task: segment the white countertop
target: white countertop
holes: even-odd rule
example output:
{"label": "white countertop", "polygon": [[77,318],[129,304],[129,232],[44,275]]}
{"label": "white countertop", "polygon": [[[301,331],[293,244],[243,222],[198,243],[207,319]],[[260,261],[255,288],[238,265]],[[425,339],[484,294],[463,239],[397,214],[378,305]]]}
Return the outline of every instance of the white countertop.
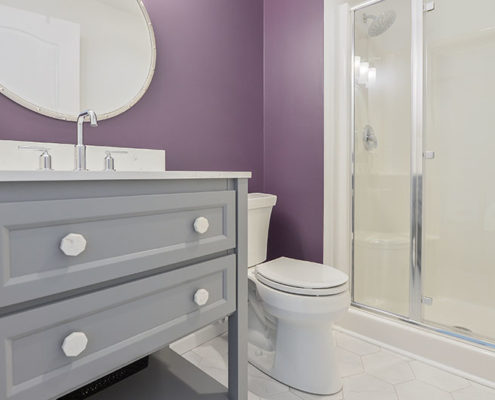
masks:
{"label": "white countertop", "polygon": [[210,171],[174,171],[152,172],[106,172],[82,171],[78,172],[74,171],[0,171],[0,182],[39,181],[83,181],[106,180],[172,180],[195,179],[223,179],[246,178],[251,178],[251,172]]}

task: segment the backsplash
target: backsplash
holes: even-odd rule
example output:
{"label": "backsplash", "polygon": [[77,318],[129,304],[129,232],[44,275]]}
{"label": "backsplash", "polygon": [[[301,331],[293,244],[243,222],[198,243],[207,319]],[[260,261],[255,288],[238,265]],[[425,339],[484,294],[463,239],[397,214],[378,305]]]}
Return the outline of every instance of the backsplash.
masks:
{"label": "backsplash", "polygon": [[[43,142],[32,142],[0,140],[0,170],[17,171],[33,171],[39,169],[39,159],[41,152],[34,150],[24,150],[19,148],[20,146],[27,147],[31,147],[46,148],[52,159],[52,169],[59,171],[72,171],[74,168],[74,145],[66,144]],[[166,170],[165,151],[161,150],[129,148],[102,146],[87,146],[87,168],[91,171],[100,171],[104,170],[104,158],[107,151],[111,152],[115,162],[115,169],[118,171],[146,171],[151,172],[162,171]]]}

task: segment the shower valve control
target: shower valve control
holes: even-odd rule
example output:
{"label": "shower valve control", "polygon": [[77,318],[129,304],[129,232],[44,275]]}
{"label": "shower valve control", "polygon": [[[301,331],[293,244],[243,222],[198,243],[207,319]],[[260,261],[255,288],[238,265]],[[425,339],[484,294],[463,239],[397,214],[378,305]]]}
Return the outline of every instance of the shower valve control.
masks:
{"label": "shower valve control", "polygon": [[427,159],[434,159],[435,157],[435,152],[433,151],[425,151],[423,154],[424,158]]}

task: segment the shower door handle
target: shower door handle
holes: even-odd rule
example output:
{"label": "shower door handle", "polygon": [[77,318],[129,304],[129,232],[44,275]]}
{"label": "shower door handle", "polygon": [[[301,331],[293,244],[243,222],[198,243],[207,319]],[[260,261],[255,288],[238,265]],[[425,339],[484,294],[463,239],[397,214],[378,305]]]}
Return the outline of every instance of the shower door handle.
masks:
{"label": "shower door handle", "polygon": [[435,157],[435,152],[433,151],[425,151],[423,154],[424,159],[434,159]]}
{"label": "shower door handle", "polygon": [[435,10],[435,2],[433,1],[427,1],[424,5],[424,12],[429,12]]}

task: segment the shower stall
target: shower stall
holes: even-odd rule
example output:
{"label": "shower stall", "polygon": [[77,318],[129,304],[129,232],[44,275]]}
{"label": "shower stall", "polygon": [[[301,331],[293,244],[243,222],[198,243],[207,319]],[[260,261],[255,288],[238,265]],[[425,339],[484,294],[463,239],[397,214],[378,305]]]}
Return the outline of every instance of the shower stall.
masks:
{"label": "shower stall", "polygon": [[495,348],[495,0],[438,0],[430,1],[402,0],[350,2],[350,83],[349,88],[352,177],[352,233],[351,258],[353,303],[356,307],[412,323],[487,349]]}

